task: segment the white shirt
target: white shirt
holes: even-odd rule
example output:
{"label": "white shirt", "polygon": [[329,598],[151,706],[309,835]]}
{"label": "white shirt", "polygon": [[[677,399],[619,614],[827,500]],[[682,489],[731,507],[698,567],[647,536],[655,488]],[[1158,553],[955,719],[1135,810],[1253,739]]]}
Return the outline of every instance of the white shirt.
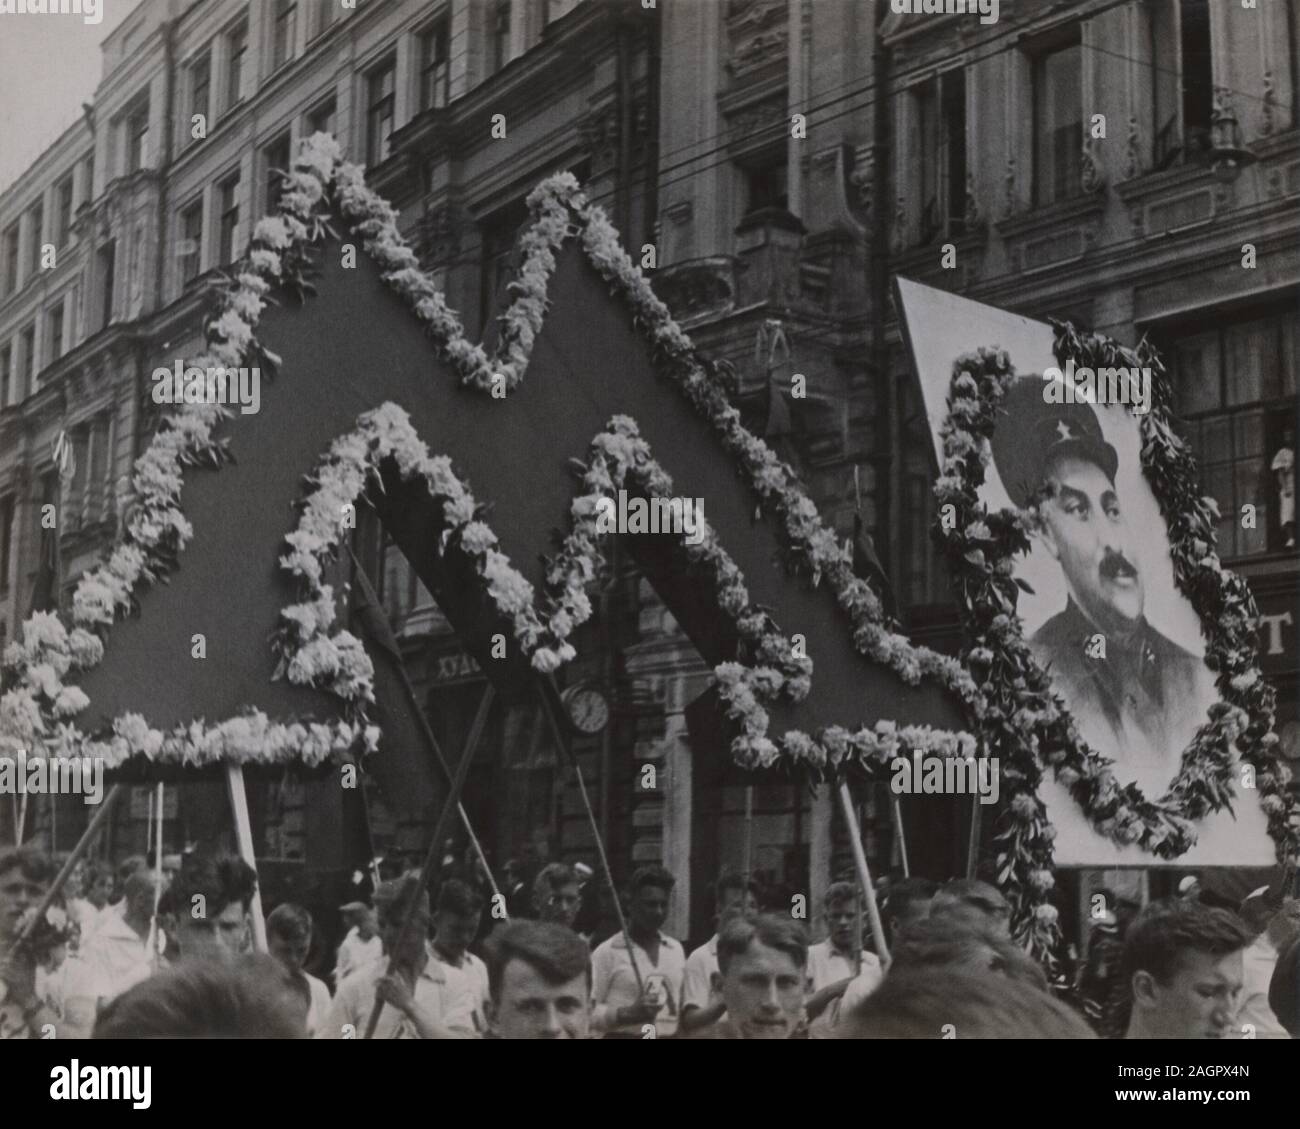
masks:
{"label": "white shirt", "polygon": [[487,1005],[489,1001],[489,986],[488,973],[485,963],[473,954],[467,951],[463,953],[459,964],[453,964],[440,955],[435,948],[435,956],[444,967],[457,972],[466,978],[474,999],[473,1018],[475,1029],[480,1035],[486,1034],[488,1028],[487,1019]]}
{"label": "white shirt", "polygon": [[868,965],[864,959],[862,972],[850,982],[839,1001],[834,1022],[838,1024],[840,1020],[851,1015],[856,1007],[879,987],[883,979],[883,975],[878,959],[872,954],[863,954],[871,956],[872,964]]}
{"label": "white shirt", "polygon": [[349,931],[339,946],[334,977],[336,986],[340,984],[347,975],[379,958],[383,955],[382,941],[376,932],[369,940],[362,940],[355,925]]}
{"label": "white shirt", "polygon": [[[634,1005],[640,1000],[635,974],[624,937],[621,931],[599,945],[592,954],[593,988],[592,1026],[602,1033],[615,1032],[641,1036],[641,1025],[615,1025],[613,1021],[616,1008]],[[634,941],[633,952],[646,989],[653,992],[661,1005],[655,1020],[656,1037],[668,1037],[676,1032],[680,1013],[686,962],[684,949],[677,940],[660,932],[658,963],[652,962],[648,953]]]}
{"label": "white shirt", "polygon": [[[440,963],[427,945],[428,961],[416,981],[413,994],[415,1002],[453,1035],[473,1037],[473,994],[467,976]],[[378,958],[342,979],[323,1025],[317,1032],[316,1038],[364,1038],[376,997],[376,984],[387,973],[387,957]],[[373,1039],[416,1039],[420,1036],[412,1020],[392,1006],[386,1004],[382,1009]]]}
{"label": "white shirt", "polygon": [[[834,949],[829,939],[810,946],[808,953],[807,972],[807,993],[812,994],[842,980],[858,978],[858,971],[850,957]],[[845,996],[832,1001],[810,1025],[810,1033],[825,1033],[836,1025],[839,1015],[845,1004]],[[870,990],[877,986],[883,977],[878,958],[864,949],[861,954],[861,975],[869,978],[873,976],[875,981]]]}
{"label": "white shirt", "polygon": [[1242,1026],[1248,1024],[1254,1026],[1254,1037],[1260,1039],[1285,1039],[1290,1037],[1270,1007],[1268,997],[1271,978],[1279,956],[1265,933],[1243,952],[1243,986],[1236,1021],[1235,1038],[1243,1035]]}
{"label": "white shirt", "polygon": [[713,995],[713,975],[720,975],[717,953],[718,936],[716,932],[710,940],[693,951],[687,959],[685,966],[682,1006],[684,1012],[688,1007],[705,1008],[710,1002]]}
{"label": "white shirt", "polygon": [[310,1001],[306,1023],[306,1029],[309,1037],[314,1037],[318,1029],[323,1025],[327,1018],[331,1003],[331,997],[328,987],[322,980],[304,972],[310,989]]}
{"label": "white shirt", "polygon": [[73,1030],[68,1033],[88,1036],[98,1011],[102,1006],[153,974],[155,966],[146,941],[141,939],[120,914],[107,911],[101,914],[99,925],[91,939],[69,960],[63,986],[65,1020]]}

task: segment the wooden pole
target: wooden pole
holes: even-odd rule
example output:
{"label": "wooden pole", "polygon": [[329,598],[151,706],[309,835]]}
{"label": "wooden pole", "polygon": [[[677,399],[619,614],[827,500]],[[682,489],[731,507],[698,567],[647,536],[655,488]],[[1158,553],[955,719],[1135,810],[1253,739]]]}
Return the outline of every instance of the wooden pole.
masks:
{"label": "wooden pole", "polygon": [[[397,966],[397,954],[403,950],[409,937],[420,893],[425,889],[429,872],[441,846],[441,837],[446,823],[459,800],[471,762],[482,735],[495,694],[494,686],[489,680],[484,691],[446,800],[432,831],[413,894],[405,908],[402,924],[393,951],[388,956],[386,975],[391,975]],[[372,1039],[385,1002],[377,994],[364,1035],[365,1039]]]}
{"label": "wooden pole", "polygon": [[[429,723],[404,664],[399,662],[397,666],[410,712],[415,719],[427,744],[449,783],[454,782],[455,776]],[[477,857],[485,872],[495,898],[500,893],[479,841],[472,827],[463,802],[457,802],[457,812]],[[348,546],[353,566],[353,576],[367,602],[377,607],[381,606],[371,583],[354,551]],[[379,641],[391,654],[399,655],[400,651],[395,637]],[[377,887],[379,879],[376,867],[373,877]],[[503,899],[496,904],[504,905]]]}
{"label": "wooden pole", "polygon": [[558,745],[565,754],[574,771],[584,809],[593,834],[602,871],[611,893],[614,907],[638,989],[638,998],[643,997],[645,992],[644,981],[636,959],[631,937],[597,821],[589,798],[581,768],[559,716],[559,693],[551,676],[539,682],[540,694],[544,710]]}
{"label": "wooden pole", "polygon": [[905,836],[905,832],[901,809],[901,805],[897,794],[891,793],[891,807],[894,817],[900,850],[902,868],[905,878],[911,877]]}
{"label": "wooden pole", "polygon": [[[237,763],[226,763],[226,781],[234,818],[237,841],[241,857],[256,872],[256,861],[242,765]],[[262,953],[267,951],[266,931],[259,884],[256,884],[250,907],[252,919],[254,945],[257,952]]]}
{"label": "wooden pole", "polygon": [[115,802],[123,790],[121,783],[115,783],[109,791],[77,843],[38,905],[37,910],[17,939],[17,943],[21,945],[58,895],[78,861],[83,857],[95,835],[104,824]]}
{"label": "wooden pole", "polygon": [[971,817],[966,874],[966,879],[974,879],[976,875],[981,829],[981,797],[977,794],[972,797],[972,813]]}
{"label": "wooden pole", "polygon": [[162,891],[163,868],[162,863],[164,787],[163,781],[157,783],[157,797],[155,806],[157,813],[155,852],[154,896],[147,948],[152,966],[157,968],[160,956],[158,919],[159,907]]}
{"label": "wooden pole", "polygon": [[859,879],[867,899],[867,907],[872,928],[874,945],[884,970],[888,969],[890,959],[876,897],[861,840],[861,833],[847,782],[840,782],[839,795],[843,812],[850,834],[850,841]]}

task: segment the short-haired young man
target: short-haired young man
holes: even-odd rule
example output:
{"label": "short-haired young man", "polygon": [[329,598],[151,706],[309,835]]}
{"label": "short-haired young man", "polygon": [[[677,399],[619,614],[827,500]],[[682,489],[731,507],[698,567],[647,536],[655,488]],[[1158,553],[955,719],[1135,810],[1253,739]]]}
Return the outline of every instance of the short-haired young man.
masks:
{"label": "short-haired young man", "polygon": [[879,989],[851,1011],[843,1010],[835,1036],[850,1039],[941,1039],[948,1038],[1017,1039],[1088,1039],[1097,1037],[1071,1008],[1026,981],[991,976],[954,966],[892,968]]}
{"label": "short-haired young man", "polygon": [[[908,877],[890,885],[882,909],[882,917],[891,948],[897,945],[909,929],[927,920],[933,898],[939,887],[933,880],[920,877]],[[848,985],[838,1003],[836,1023],[870,996],[881,984],[878,958],[874,965],[864,965],[863,969]]]}
{"label": "short-haired young man", "polygon": [[860,990],[868,996],[884,977],[879,958],[861,946],[862,907],[857,885],[850,881],[833,882],[826,892],[823,903],[828,933],[827,939],[811,946],[808,951],[806,1012],[810,1023],[810,1035],[825,1036],[835,1024],[841,998],[854,979],[861,980]]}
{"label": "short-haired young man", "polygon": [[257,882],[255,871],[242,859],[231,856],[219,858],[191,856],[185,862],[160,901],[160,915],[166,915],[172,936],[176,939],[180,959],[211,959],[230,962],[247,951],[249,935],[248,915]]}
{"label": "short-haired young man", "polygon": [[1131,1006],[1125,1038],[1186,1038],[1215,1039],[1240,1034],[1234,1023],[1243,982],[1243,951],[1253,940],[1249,929],[1233,912],[1186,899],[1172,899],[1150,904],[1136,920],[1125,942],[1122,966]]}
{"label": "short-haired young man", "polygon": [[260,954],[228,963],[213,961],[185,961],[131,988],[109,1003],[97,1018],[93,1034],[94,1039],[207,1039],[302,1038],[305,1034],[302,1003],[278,961]]}
{"label": "short-haired young man", "polygon": [[[349,975],[340,983],[325,1023],[317,1033],[317,1038],[363,1038],[378,994],[385,1002],[373,1037],[413,1039],[473,1038],[473,993],[466,978],[438,962],[426,937],[431,923],[428,892],[419,888],[416,874],[382,883],[373,895],[385,955]],[[412,920],[403,937],[403,922],[409,908]],[[388,972],[390,957],[395,967]]]}
{"label": "short-haired young man", "polygon": [[118,995],[149,977],[157,970],[159,953],[150,951],[149,940],[154,911],[156,878],[152,872],[142,869],[131,873],[125,881],[121,913],[104,914],[97,929],[89,939],[84,939],[77,955],[68,962],[64,993],[64,1026],[59,1033],[65,1037],[88,1037],[99,1008]]}
{"label": "short-haired young man", "polygon": [[984,881],[972,879],[954,879],[939,887],[930,904],[929,915],[930,919],[947,918],[979,928],[987,928],[1006,936],[1010,936],[1010,904],[997,888]]}
{"label": "short-haired young man", "polygon": [[590,952],[585,941],[571,930],[556,923],[521,919],[494,931],[486,946],[490,995],[489,1026],[492,1037],[507,1039],[586,1039],[590,1032],[591,988]]}
{"label": "short-haired young man", "polygon": [[306,1018],[306,1034],[311,1037],[324,1021],[329,1010],[331,997],[328,988],[323,981],[305,971],[304,966],[310,952],[313,930],[313,919],[304,907],[291,903],[283,903],[275,908],[266,919],[268,952],[284,969],[289,982],[300,992],[307,1007]]}
{"label": "short-haired young man", "polygon": [[720,992],[721,976],[717,955],[719,932],[734,918],[754,919],[761,909],[761,890],[754,880],[733,872],[720,877],[716,887],[716,926],[718,930],[707,942],[694,950],[686,960],[682,1002],[681,1029],[686,1032],[702,1029],[722,1018],[726,1010]]}
{"label": "short-haired young man", "polygon": [[778,1039],[808,1037],[804,1014],[804,991],[808,949],[807,936],[801,923],[779,915],[761,915],[751,920],[735,917],[719,932],[718,957],[721,973],[721,991],[727,1016],[694,1037],[711,1039]]}
{"label": "short-haired young man", "polygon": [[36,954],[31,946],[18,947],[17,943],[26,915],[35,909],[46,894],[55,876],[53,864],[45,854],[30,847],[19,847],[0,851],[0,1040],[42,1037],[42,1028],[49,1024],[58,1025],[58,1019],[38,995],[35,982],[37,963]]}
{"label": "short-haired young man", "polygon": [[353,901],[340,906],[340,912],[348,931],[338,948],[333,976],[336,988],[352,971],[368,964],[383,955],[382,942],[379,937],[375,915],[370,906],[360,901]]}
{"label": "short-haired young man", "polygon": [[542,868],[534,881],[532,895],[533,908],[538,920],[552,922],[572,929],[581,905],[581,885],[578,875],[572,866],[561,862],[553,862]]}
{"label": "short-haired young man", "polygon": [[[593,983],[593,1026],[607,1038],[644,1038],[643,1026],[654,1024],[656,1038],[671,1037],[677,1030],[685,969],[685,953],[679,941],[661,932],[667,918],[669,898],[676,880],[662,866],[646,866],[635,871],[629,887],[628,927],[636,963],[636,972],[623,933],[617,933],[597,947],[592,955]],[[638,991],[637,970],[641,976],[644,992]]]}
{"label": "short-haired young man", "polygon": [[485,963],[468,950],[480,930],[484,902],[482,894],[460,879],[447,879],[440,887],[433,923],[434,927],[433,951],[436,957],[445,967],[462,975],[469,986],[474,1000],[473,1019],[475,1030],[483,1035],[487,1029],[486,1010],[489,998],[488,972]]}

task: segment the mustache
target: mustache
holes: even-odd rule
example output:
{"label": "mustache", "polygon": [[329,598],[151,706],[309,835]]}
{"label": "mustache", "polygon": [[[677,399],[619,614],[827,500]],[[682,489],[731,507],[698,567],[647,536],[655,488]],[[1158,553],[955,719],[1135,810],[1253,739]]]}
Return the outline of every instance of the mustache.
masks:
{"label": "mustache", "polygon": [[1107,579],[1115,579],[1121,577],[1137,578],[1138,572],[1137,567],[1126,558],[1122,553],[1112,552],[1107,552],[1100,566],[1099,571],[1102,578]]}

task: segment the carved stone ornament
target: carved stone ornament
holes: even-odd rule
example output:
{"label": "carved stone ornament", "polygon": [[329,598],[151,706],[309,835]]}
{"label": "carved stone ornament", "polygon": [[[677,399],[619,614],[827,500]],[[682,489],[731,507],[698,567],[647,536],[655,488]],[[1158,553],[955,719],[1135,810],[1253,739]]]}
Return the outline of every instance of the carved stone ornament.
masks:
{"label": "carved stone ornament", "polygon": [[1105,187],[1105,179],[1104,170],[1098,157],[1094,155],[1094,145],[1090,134],[1086,134],[1081,154],[1081,185],[1085,193],[1091,195],[1099,192]]}
{"label": "carved stone ornament", "polygon": [[1135,178],[1138,174],[1140,169],[1140,132],[1137,116],[1130,116],[1129,121],[1127,141],[1127,159],[1126,174],[1129,179]]}
{"label": "carved stone ornament", "polygon": [[967,230],[972,231],[979,226],[981,219],[976,194],[976,182],[972,171],[968,171],[965,188],[965,204],[963,218]]}
{"label": "carved stone ornament", "polygon": [[1016,183],[1015,160],[1014,156],[1008,156],[1006,172],[1004,178],[1004,205],[1003,212],[1004,218],[1008,218],[1015,214],[1016,208],[1016,196],[1015,187]]}
{"label": "carved stone ornament", "polygon": [[730,260],[721,257],[686,263],[660,271],[653,279],[653,288],[678,319],[689,319],[711,312],[724,312],[734,305],[734,285]]}

